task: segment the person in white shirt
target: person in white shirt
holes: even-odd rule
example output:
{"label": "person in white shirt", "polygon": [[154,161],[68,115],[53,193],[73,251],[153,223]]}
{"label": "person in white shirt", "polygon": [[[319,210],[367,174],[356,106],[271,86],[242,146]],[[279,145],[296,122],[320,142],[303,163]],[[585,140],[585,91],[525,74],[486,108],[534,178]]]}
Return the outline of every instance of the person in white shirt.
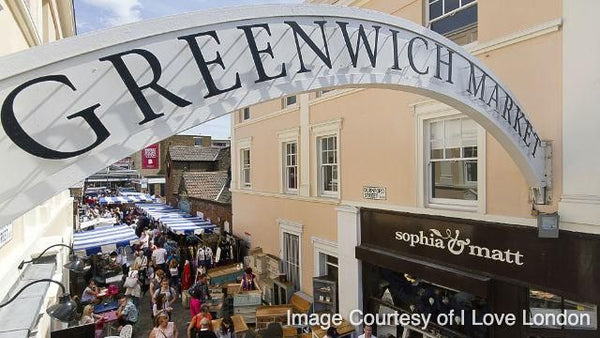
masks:
{"label": "person in white shirt", "polygon": [[363,334],[358,336],[358,338],[375,338],[377,337],[372,334],[372,327],[369,325],[365,325],[364,328]]}
{"label": "person in white shirt", "polygon": [[[135,264],[132,270],[130,272],[129,270],[128,279],[135,280],[135,284],[129,285],[124,285],[126,288],[125,295],[129,296],[136,307],[139,307],[141,294],[141,285],[139,282],[139,265]],[[128,281],[124,282],[128,284]]]}
{"label": "person in white shirt", "polygon": [[148,248],[149,246],[149,239],[148,235],[144,230],[141,234],[140,239],[140,248],[143,249]]}
{"label": "person in white shirt", "polygon": [[159,268],[164,271],[167,272],[166,265],[167,252],[164,248],[160,247],[157,247],[152,253],[152,259],[154,263],[155,267]]}

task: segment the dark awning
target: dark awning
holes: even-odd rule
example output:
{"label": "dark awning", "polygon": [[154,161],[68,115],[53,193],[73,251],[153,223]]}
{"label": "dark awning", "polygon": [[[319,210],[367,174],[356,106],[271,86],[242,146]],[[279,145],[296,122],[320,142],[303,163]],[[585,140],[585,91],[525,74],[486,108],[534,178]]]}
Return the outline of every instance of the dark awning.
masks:
{"label": "dark awning", "polygon": [[483,298],[487,298],[490,280],[489,277],[474,274],[458,270],[450,267],[421,260],[381,249],[368,245],[363,244],[356,247],[356,258],[365,262],[388,269],[403,273],[408,273],[418,278],[433,283],[442,285],[453,289],[467,292]]}

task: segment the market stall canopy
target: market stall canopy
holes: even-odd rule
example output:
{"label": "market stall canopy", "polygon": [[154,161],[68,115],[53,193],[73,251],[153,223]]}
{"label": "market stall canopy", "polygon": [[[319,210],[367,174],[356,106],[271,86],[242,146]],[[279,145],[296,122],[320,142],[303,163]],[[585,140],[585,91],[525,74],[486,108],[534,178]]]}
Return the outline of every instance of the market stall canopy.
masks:
{"label": "market stall canopy", "polygon": [[73,248],[75,252],[79,254],[81,252],[89,256],[101,252],[106,252],[114,250],[117,248],[133,245],[137,243],[139,239],[136,235],[133,229],[126,225],[120,225],[118,226],[110,227],[88,231],[81,232],[73,234]]}
{"label": "market stall canopy", "polygon": [[83,229],[88,228],[93,226],[98,227],[113,225],[116,223],[116,218],[105,218],[99,217],[101,218],[95,218],[90,220],[84,221],[80,223],[80,229]]}
{"label": "market stall canopy", "polygon": [[173,208],[169,206],[160,204],[147,204],[141,203],[135,205],[154,220],[159,221],[164,228],[176,234],[201,234],[206,232],[209,233],[213,232],[216,227],[217,226],[201,217],[195,216],[182,212],[178,209]]}
{"label": "market stall canopy", "polygon": [[139,192],[135,192],[121,191],[120,194],[122,196],[129,199],[137,199],[138,201],[134,203],[143,202],[152,202],[155,200],[148,194],[147,194]]}
{"label": "market stall canopy", "polygon": [[166,224],[165,227],[170,231],[176,234],[180,235],[210,233],[212,233],[217,226],[208,222],[203,222],[206,224],[192,223]]}
{"label": "market stall canopy", "polygon": [[149,202],[154,201],[150,195],[139,193],[123,193],[122,196],[107,197],[103,197],[99,199],[99,204],[119,204],[132,203],[145,202]]}

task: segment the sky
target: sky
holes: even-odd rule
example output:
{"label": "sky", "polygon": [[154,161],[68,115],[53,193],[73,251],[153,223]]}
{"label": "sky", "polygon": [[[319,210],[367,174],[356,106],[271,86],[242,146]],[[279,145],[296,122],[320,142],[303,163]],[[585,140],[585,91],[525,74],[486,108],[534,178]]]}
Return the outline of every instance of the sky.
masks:
{"label": "sky", "polygon": [[[147,19],[179,14],[199,10],[234,6],[264,4],[291,3],[300,3],[304,0],[74,0],[75,16],[78,34],[94,31]],[[230,137],[230,114],[182,132],[182,134],[209,135],[216,139],[226,139]]]}

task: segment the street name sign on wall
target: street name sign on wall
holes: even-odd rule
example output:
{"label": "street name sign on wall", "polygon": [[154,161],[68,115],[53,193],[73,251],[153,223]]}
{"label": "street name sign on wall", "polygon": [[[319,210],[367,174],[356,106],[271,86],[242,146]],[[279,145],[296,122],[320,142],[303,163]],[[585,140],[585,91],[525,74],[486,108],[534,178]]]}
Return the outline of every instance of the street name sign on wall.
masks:
{"label": "street name sign on wall", "polygon": [[438,100],[466,114],[492,134],[507,151],[532,187],[544,187],[544,151],[540,136],[517,99],[486,66],[459,46],[426,28],[397,17],[363,9],[320,5],[276,5],[233,8],[191,13],[142,22],[83,35],[0,58],[0,152],[4,156],[0,171],[0,224],[7,223],[62,190],[118,160],[170,136],[243,107],[283,96],[325,88],[374,86],[411,92]]}
{"label": "street name sign on wall", "polygon": [[385,187],[363,186],[363,198],[365,199],[380,200],[385,200],[387,195],[386,194],[386,189]]}

